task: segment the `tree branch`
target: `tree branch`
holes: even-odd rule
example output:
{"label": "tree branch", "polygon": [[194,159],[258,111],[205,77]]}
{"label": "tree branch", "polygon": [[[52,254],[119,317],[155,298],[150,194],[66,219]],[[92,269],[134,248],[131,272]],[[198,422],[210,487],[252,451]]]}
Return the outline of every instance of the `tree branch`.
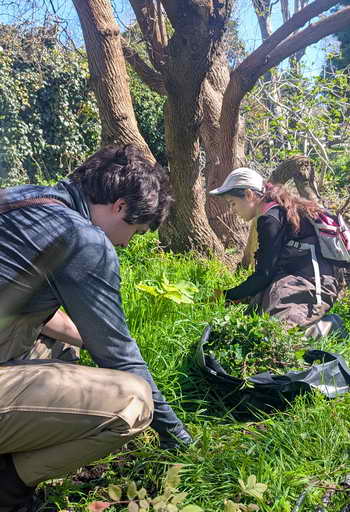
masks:
{"label": "tree branch", "polygon": [[269,69],[276,66],[286,58],[300,50],[308,46],[317,42],[321,39],[329,35],[343,30],[349,27],[350,23],[350,7],[347,7],[334,14],[316,23],[310,25],[305,29],[289,37],[289,38],[279,45],[268,55],[264,64],[260,69],[259,76]]}
{"label": "tree branch", "polygon": [[149,88],[161,95],[166,95],[165,83],[162,75],[147,65],[137,52],[127,44],[127,43],[122,37],[122,47],[124,56],[126,60],[136,72]]}
{"label": "tree branch", "polygon": [[158,12],[153,0],[129,0],[134,12],[138,23],[145,40],[149,56],[152,63],[156,69],[161,70],[164,65],[166,56],[165,47],[163,43],[164,39],[164,21],[161,11]]}
{"label": "tree branch", "polygon": [[252,0],[253,6],[258,19],[259,26],[263,41],[270,37],[272,33],[271,18],[271,5],[269,0],[265,1],[266,2],[261,2],[261,0]]}
{"label": "tree branch", "polygon": [[265,61],[265,60],[271,51],[294,32],[303,26],[314,17],[327,10],[338,3],[338,0],[316,0],[296,13],[284,24],[278,29],[267,39],[237,67],[235,71],[247,76]]}

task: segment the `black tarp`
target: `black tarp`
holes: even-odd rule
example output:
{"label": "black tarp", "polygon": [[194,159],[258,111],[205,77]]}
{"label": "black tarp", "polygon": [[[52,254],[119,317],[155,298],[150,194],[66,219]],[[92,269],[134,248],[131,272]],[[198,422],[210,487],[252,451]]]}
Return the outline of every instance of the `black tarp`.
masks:
{"label": "black tarp", "polygon": [[233,409],[233,414],[238,416],[255,415],[260,411],[269,412],[283,408],[298,395],[316,389],[330,399],[350,391],[350,371],[343,357],[339,355],[319,350],[307,350],[304,355],[304,360],[311,365],[310,368],[298,371],[290,371],[282,376],[268,372],[261,373],[250,377],[247,381],[230,375],[224,370],[214,356],[206,354],[206,346],[210,340],[211,329],[209,325],[204,332],[196,350],[196,362],[214,390],[221,395],[223,402],[229,407]]}

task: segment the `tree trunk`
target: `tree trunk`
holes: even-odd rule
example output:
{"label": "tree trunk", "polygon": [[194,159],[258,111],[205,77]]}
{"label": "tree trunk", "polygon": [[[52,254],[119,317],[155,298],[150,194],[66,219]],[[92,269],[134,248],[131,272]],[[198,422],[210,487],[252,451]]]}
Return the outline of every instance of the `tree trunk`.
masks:
{"label": "tree trunk", "polygon": [[184,96],[175,95],[168,95],[165,116],[165,133],[173,193],[176,201],[172,208],[169,220],[161,230],[161,243],[179,252],[193,249],[207,255],[211,254],[224,259],[224,250],[223,246],[213,232],[209,225],[205,210],[205,202],[204,179],[200,172],[200,150],[198,130],[191,114],[193,106],[184,101]]}
{"label": "tree trunk", "polygon": [[223,96],[229,80],[229,71],[225,56],[220,56],[215,61],[203,84],[202,90],[203,110],[203,117],[200,127],[201,141],[205,149],[205,166],[203,170],[206,187],[206,213],[211,227],[226,248],[237,247],[237,254],[232,256],[233,260],[237,262],[244,247],[247,234],[247,225],[235,215],[227,202],[221,198],[209,195],[210,190],[222,184],[228,173],[239,166],[243,166],[245,161],[244,152],[244,127],[242,118],[238,120],[239,124],[236,128],[237,135],[223,153],[221,142],[220,118],[222,106]]}
{"label": "tree trunk", "polygon": [[133,143],[139,146],[151,160],[155,160],[146,143],[139,132],[131,100],[125,62],[122,50],[120,32],[119,28],[115,21],[111,5],[108,0],[72,0],[78,14],[83,32],[87,53],[92,84],[98,105],[102,128],[102,144],[116,143],[121,144]]}
{"label": "tree trunk", "polygon": [[[214,61],[219,54],[222,43],[219,38],[214,47],[208,34],[208,25],[211,16],[210,6],[202,4],[195,10],[181,11],[183,18],[180,31],[174,34],[168,45],[168,63],[163,70],[168,99],[165,118],[165,136],[169,162],[171,182],[176,203],[172,209],[169,221],[161,232],[161,242],[171,243],[171,248],[176,251],[195,249],[202,253],[214,255],[226,260],[224,246],[210,226],[205,207],[206,201],[205,182],[200,163],[200,129],[205,120],[205,108],[203,104],[203,84],[206,80]],[[223,179],[232,168],[232,156],[223,161],[220,150],[220,166]],[[227,79],[222,78],[222,88],[227,84]],[[215,104],[215,108],[221,108],[221,105]]]}

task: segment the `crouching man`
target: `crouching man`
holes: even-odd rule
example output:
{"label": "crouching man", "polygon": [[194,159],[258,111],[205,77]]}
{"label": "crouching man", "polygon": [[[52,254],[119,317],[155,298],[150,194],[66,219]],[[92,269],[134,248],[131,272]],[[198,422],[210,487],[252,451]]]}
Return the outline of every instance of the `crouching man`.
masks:
{"label": "crouching man", "polygon": [[[159,433],[162,448],[172,448],[181,443],[189,444],[191,440],[183,425],[158,390],[134,340],[130,337],[121,304],[119,266],[114,246],[126,246],[133,235],[157,229],[168,213],[170,201],[167,175],[163,168],[149,163],[133,145],[123,147],[109,146],[100,150],[74,171],[68,180],[63,180],[51,187],[28,185],[2,190],[0,194],[0,511],[29,510],[35,486],[46,479],[59,477],[116,450],[150,424]],[[90,353],[98,368],[74,365],[81,345]],[[68,316],[60,310],[63,305]]]}

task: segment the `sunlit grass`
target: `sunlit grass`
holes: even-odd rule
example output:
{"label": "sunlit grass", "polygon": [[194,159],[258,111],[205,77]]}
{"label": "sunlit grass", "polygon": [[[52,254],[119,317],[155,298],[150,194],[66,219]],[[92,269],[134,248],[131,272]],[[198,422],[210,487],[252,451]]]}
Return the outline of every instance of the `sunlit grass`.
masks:
{"label": "sunlit grass", "polygon": [[[199,504],[207,512],[223,511],[224,499],[244,499],[239,494],[238,478],[245,480],[251,473],[268,486],[264,502],[259,504],[261,511],[291,512],[297,499],[304,490],[308,489],[303,511],[311,512],[320,501],[327,485],[339,483],[350,468],[350,399],[349,395],[330,401],[317,394],[298,398],[286,411],[263,417],[255,423],[239,423],[217,398],[214,404],[207,382],[194,368],[193,355],[195,347],[207,323],[225,314],[224,304],[208,302],[215,288],[227,288],[241,281],[245,273],[232,275],[216,261],[202,259],[192,253],[184,256],[165,253],[159,249],[156,236],[151,234],[135,238],[130,247],[120,253],[123,303],[131,334],[135,337],[159,387],[194,436],[195,444],[186,452],[179,454],[167,454],[158,451],[156,434],[150,429],[128,446],[129,452],[110,456],[103,461],[107,466],[101,479],[87,484],[74,485],[69,477],[60,486],[45,485],[48,503],[54,504],[57,510],[85,511],[89,502],[106,497],[103,490],[109,483],[125,484],[130,479],[152,491],[159,489],[164,474],[169,464],[183,463],[182,488],[188,492],[189,502]],[[135,285],[141,282],[153,284],[161,281],[164,272],[171,283],[186,279],[196,285],[199,291],[194,297],[194,304],[177,304],[162,298],[153,297],[137,289]],[[330,337],[313,346],[340,353],[350,361],[350,341]],[[332,502],[332,512],[340,512],[346,503],[346,494],[338,492]],[[350,325],[350,304],[347,298],[337,309]]]}

